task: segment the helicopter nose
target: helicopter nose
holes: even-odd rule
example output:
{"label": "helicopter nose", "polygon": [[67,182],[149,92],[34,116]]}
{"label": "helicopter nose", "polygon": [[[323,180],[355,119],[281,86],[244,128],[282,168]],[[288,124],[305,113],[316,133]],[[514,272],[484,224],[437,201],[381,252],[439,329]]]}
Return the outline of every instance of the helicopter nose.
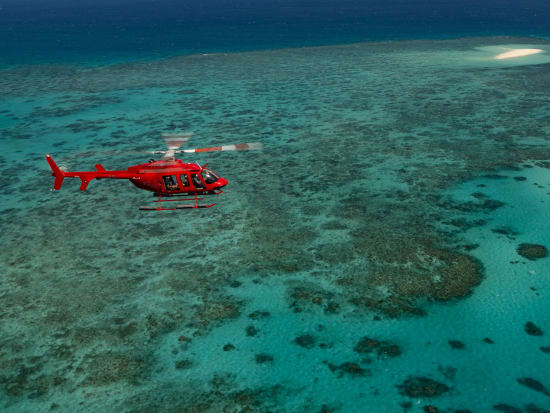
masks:
{"label": "helicopter nose", "polygon": [[227,185],[228,184],[228,180],[224,178],[220,177],[220,179],[216,182],[217,186],[217,187],[221,188]]}

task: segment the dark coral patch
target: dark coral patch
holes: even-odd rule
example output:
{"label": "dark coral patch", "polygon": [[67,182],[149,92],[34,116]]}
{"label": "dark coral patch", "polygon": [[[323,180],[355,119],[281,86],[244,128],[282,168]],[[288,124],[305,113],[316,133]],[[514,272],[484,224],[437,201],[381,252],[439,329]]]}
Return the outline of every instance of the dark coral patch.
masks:
{"label": "dark coral patch", "polygon": [[368,354],[372,352],[376,352],[379,357],[397,357],[401,355],[401,350],[399,346],[395,344],[388,341],[382,341],[378,340],[368,337],[363,337],[356,345],[354,348],[355,352],[363,354]]}
{"label": "dark coral patch", "polygon": [[325,404],[323,404],[318,412],[319,413],[332,413],[336,412],[337,408],[335,407],[329,406]]}
{"label": "dark coral patch", "polygon": [[354,377],[361,377],[366,376],[369,371],[361,367],[358,363],[350,362],[345,362],[339,365],[335,365],[331,363],[325,362],[330,370],[334,373],[340,378],[344,375],[348,375]]}
{"label": "dark coral patch", "polygon": [[514,237],[518,235],[518,232],[513,229],[509,227],[497,227],[499,228],[495,228],[491,229],[492,232],[498,234],[507,236],[510,239],[515,239]]}
{"label": "dark coral patch", "polygon": [[457,218],[444,223],[461,229],[464,230],[470,229],[476,227],[485,225],[486,221],[484,220],[474,220],[470,221],[463,218]]}
{"label": "dark coral patch", "polygon": [[529,403],[529,404],[525,406],[525,412],[528,413],[550,413],[550,410],[545,409],[538,406],[532,403]]}
{"label": "dark coral patch", "polygon": [[464,343],[458,340],[448,340],[448,343],[452,349],[457,349],[461,350],[466,348],[464,347],[466,347]]}
{"label": "dark coral patch", "polygon": [[513,406],[502,403],[497,404],[493,405],[493,409],[499,411],[507,413],[522,413],[522,410]]}
{"label": "dark coral patch", "polygon": [[470,201],[461,203],[448,204],[444,204],[444,206],[463,212],[467,213],[478,212],[484,212],[486,213],[491,212],[505,205],[502,201],[490,199],[483,199],[482,202],[474,202]]}
{"label": "dark coral patch", "polygon": [[423,377],[410,377],[403,382],[403,384],[395,386],[399,389],[400,394],[413,398],[426,397],[430,398],[439,396],[449,391],[450,387],[445,384],[429,378]]}
{"label": "dark coral patch", "polygon": [[294,343],[304,348],[309,349],[313,348],[315,344],[315,337],[309,334],[305,334],[299,336],[295,338]]}
{"label": "dark coral patch", "polygon": [[144,373],[144,360],[124,354],[111,352],[87,356],[77,371],[86,372],[86,378],[83,384],[94,386],[103,386],[120,381],[126,381],[132,383],[137,382]]}
{"label": "dark coral patch", "polygon": [[523,243],[518,246],[517,250],[518,254],[530,260],[534,260],[544,258],[548,256],[548,251],[546,247],[542,245],[536,244]]}
{"label": "dark coral patch", "polygon": [[456,376],[457,370],[457,368],[450,366],[440,366],[439,365],[438,370],[443,376],[449,380],[454,380]]}
{"label": "dark coral patch", "polygon": [[550,393],[542,383],[537,380],[532,378],[527,377],[525,378],[521,378],[517,379],[518,383],[533,390],[546,395],[546,396],[550,396]]}
{"label": "dark coral patch", "polygon": [[327,303],[327,304],[324,308],[324,310],[323,310],[325,314],[335,314],[339,312],[340,306],[337,302],[331,301]]}
{"label": "dark coral patch", "polygon": [[[481,262],[470,256],[450,249],[434,245],[429,240],[420,238],[398,237],[387,232],[381,232],[357,230],[354,234],[356,249],[365,248],[365,254],[372,258],[371,267],[368,276],[345,276],[338,279],[337,283],[351,290],[354,296],[350,301],[357,306],[363,306],[382,311],[391,317],[395,317],[405,313],[423,315],[423,311],[415,300],[421,297],[428,297],[444,301],[467,296],[481,280],[483,269]],[[391,286],[391,293],[380,293],[376,286]]]}
{"label": "dark coral patch", "polygon": [[540,336],[544,335],[544,333],[540,327],[536,326],[533,322],[530,321],[525,324],[524,329],[527,334],[533,336]]}
{"label": "dark coral patch", "polygon": [[412,402],[408,401],[403,401],[398,404],[405,410],[403,411],[407,411],[411,409],[412,407]]}
{"label": "dark coral patch", "polygon": [[274,360],[273,356],[264,353],[260,353],[255,356],[255,360],[257,364],[272,363]]}
{"label": "dark coral patch", "polygon": [[259,319],[266,318],[270,316],[270,313],[267,311],[262,311],[258,310],[249,314],[249,318],[253,319],[254,320]]}
{"label": "dark coral patch", "polygon": [[186,359],[184,359],[176,361],[175,365],[176,369],[180,369],[182,370],[191,368],[193,364],[190,360]]}
{"label": "dark coral patch", "polygon": [[247,326],[245,332],[246,330],[246,335],[250,337],[256,336],[259,331],[260,330],[255,327],[256,326],[251,325]]}

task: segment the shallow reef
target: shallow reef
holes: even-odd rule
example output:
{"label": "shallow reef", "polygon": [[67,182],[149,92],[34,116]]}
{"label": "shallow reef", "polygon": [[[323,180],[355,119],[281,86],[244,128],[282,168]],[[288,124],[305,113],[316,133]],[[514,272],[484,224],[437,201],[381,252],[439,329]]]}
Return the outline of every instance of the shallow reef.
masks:
{"label": "shallow reef", "polygon": [[[464,57],[481,47],[533,42],[547,48],[549,41],[517,38],[469,39],[391,42],[225,54],[199,55],[95,67],[63,65],[22,65],[0,70],[0,203],[3,240],[0,282],[0,410],[19,412],[37,411],[212,412],[357,411],[357,405],[373,411],[422,410],[412,399],[436,398],[439,411],[452,411],[454,406],[478,410],[545,405],[546,387],[535,379],[549,357],[542,330],[548,320],[543,313],[517,312],[548,299],[543,267],[548,241],[501,217],[513,210],[525,221],[542,202],[534,198],[528,208],[516,208],[511,192],[546,194],[550,188],[540,169],[548,171],[550,155],[548,120],[550,65],[518,65],[470,61]],[[210,210],[144,215],[136,207],[153,199],[124,181],[93,181],[85,192],[78,192],[78,182],[67,179],[61,192],[50,192],[52,178],[43,154],[49,153],[68,170],[91,170],[97,162],[112,170],[147,161],[145,152],[161,145],[160,132],[181,130],[196,131],[191,148],[260,140],[264,145],[263,153],[222,153],[192,158],[230,179],[226,192]],[[499,243],[498,267],[487,267],[488,244]],[[474,373],[477,354],[492,363],[486,375]],[[504,284],[525,302],[503,305]],[[510,335],[497,321],[504,308],[510,321]],[[521,365],[509,383],[500,380],[503,371]],[[510,260],[515,260],[512,283],[504,280]],[[455,351],[464,340],[467,351]],[[494,191],[499,184],[511,190]]]}
{"label": "shallow reef", "polygon": [[413,398],[425,397],[430,398],[437,397],[449,391],[450,387],[445,384],[430,378],[424,377],[410,377],[401,384],[397,386],[399,390],[400,394]]}
{"label": "shallow reef", "polygon": [[539,381],[535,379],[527,377],[523,378],[521,378],[517,379],[517,382],[522,385],[550,397],[550,393],[544,385]]}
{"label": "shallow reef", "polygon": [[304,334],[297,337],[294,341],[294,343],[301,347],[308,349],[314,348],[315,344],[315,337],[312,335],[308,334]]}
{"label": "shallow reef", "polygon": [[462,341],[458,340],[449,340],[448,342],[451,348],[459,350],[462,350],[466,348],[466,346]]}
{"label": "shallow reef", "polygon": [[533,336],[543,336],[544,334],[543,330],[532,322],[530,321],[526,323],[525,324],[524,329],[527,334]]}
{"label": "shallow reef", "polygon": [[534,244],[522,243],[517,247],[518,254],[530,260],[534,260],[547,257],[548,255],[548,251],[546,247],[542,245]]}
{"label": "shallow reef", "polygon": [[365,369],[360,366],[360,364],[353,362],[345,362],[338,365],[333,364],[329,362],[325,362],[330,370],[334,373],[340,378],[344,376],[344,375],[348,375],[352,377],[363,377],[370,373],[368,369]]}
{"label": "shallow reef", "polygon": [[374,352],[380,357],[397,357],[401,355],[401,350],[398,345],[395,344],[388,341],[379,340],[367,337],[363,337],[354,347],[354,351],[361,354],[369,354]]}

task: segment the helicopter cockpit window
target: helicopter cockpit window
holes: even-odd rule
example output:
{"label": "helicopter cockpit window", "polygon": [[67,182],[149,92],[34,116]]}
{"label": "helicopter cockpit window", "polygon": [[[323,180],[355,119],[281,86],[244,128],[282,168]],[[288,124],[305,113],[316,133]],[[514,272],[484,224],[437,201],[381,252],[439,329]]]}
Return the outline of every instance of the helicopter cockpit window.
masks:
{"label": "helicopter cockpit window", "polygon": [[179,186],[175,175],[167,175],[169,176],[164,176],[162,177],[164,182],[165,187],[167,191],[174,191],[179,190]]}
{"label": "helicopter cockpit window", "polygon": [[206,169],[203,169],[201,173],[202,176],[204,180],[207,184],[210,184],[215,182],[220,178],[215,173],[210,170]]}
{"label": "helicopter cockpit window", "polygon": [[182,185],[185,187],[189,186],[189,182],[188,178],[186,174],[181,174],[180,177]]}
{"label": "helicopter cockpit window", "polygon": [[204,185],[197,174],[191,174],[191,178],[195,187],[200,189],[204,188]]}

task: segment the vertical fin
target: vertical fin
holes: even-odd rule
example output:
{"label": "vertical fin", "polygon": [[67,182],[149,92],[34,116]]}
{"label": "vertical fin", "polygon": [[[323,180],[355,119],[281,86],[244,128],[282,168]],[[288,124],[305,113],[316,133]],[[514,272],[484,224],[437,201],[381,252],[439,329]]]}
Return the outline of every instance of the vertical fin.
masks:
{"label": "vertical fin", "polygon": [[52,170],[52,174],[55,178],[54,185],[54,190],[58,190],[61,188],[65,175],[60,169],[49,154],[46,154],[46,159]]}

